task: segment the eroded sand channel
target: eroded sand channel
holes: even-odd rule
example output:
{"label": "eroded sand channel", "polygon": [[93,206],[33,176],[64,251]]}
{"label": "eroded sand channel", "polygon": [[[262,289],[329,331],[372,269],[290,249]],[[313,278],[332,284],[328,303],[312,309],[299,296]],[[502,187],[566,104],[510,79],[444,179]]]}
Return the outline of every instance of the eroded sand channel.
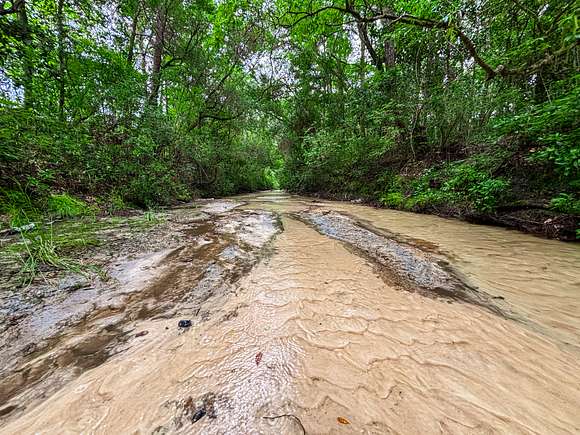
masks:
{"label": "eroded sand channel", "polygon": [[[221,226],[222,231],[235,234],[245,227],[262,229],[248,232],[245,242],[213,245],[208,239],[208,254],[227,258],[214,264],[227,270],[229,255],[247,256],[251,244],[269,253],[228,275],[228,291],[212,292],[200,309],[207,314],[202,320],[188,295],[206,287],[172,285],[170,277],[162,283],[172,289],[167,295],[178,295],[164,317],[149,303],[155,315],[139,316],[130,323],[134,331],[148,330],[148,335],[132,339],[123,350],[62,386],[55,394],[28,407],[4,423],[1,433],[394,433],[574,433],[580,431],[580,366],[575,348],[535,325],[535,319],[508,297],[497,301],[500,311],[490,310],[486,303],[494,303],[495,288],[483,294],[483,303],[430,296],[424,291],[412,291],[413,282],[385,278],[370,255],[359,255],[357,248],[324,234],[292,217],[292,213],[329,207],[279,194],[247,197],[249,209],[270,209],[280,214],[283,228],[270,245],[264,242],[264,214],[241,215]],[[457,285],[442,269],[421,266],[422,274],[435,274],[437,288],[446,282]],[[181,334],[175,326],[180,315],[194,318],[193,326]],[[437,246],[423,246],[424,259],[436,254]],[[144,284],[143,294],[159,283]],[[41,386],[30,386],[32,392],[42,394]],[[174,279],[185,279],[181,271]],[[502,316],[503,309],[514,316]],[[230,212],[216,206],[220,213]]]}

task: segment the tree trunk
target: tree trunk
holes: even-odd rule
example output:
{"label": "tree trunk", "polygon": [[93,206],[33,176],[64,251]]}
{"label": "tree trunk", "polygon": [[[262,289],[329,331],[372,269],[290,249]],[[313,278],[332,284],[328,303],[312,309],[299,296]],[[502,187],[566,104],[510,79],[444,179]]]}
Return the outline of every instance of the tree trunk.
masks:
{"label": "tree trunk", "polygon": [[58,81],[59,99],[58,103],[59,111],[59,118],[62,122],[64,119],[65,93],[65,38],[66,38],[64,26],[64,6],[65,0],[58,0],[57,9],[57,23],[58,45]]}
{"label": "tree trunk", "polygon": [[33,101],[33,92],[32,88],[33,84],[33,67],[30,50],[32,49],[32,41],[26,8],[26,4],[25,0],[23,0],[19,3],[18,12],[18,20],[23,43],[24,47],[22,55],[23,65],[23,80],[24,98],[23,100],[24,108],[31,108]]}
{"label": "tree trunk", "polygon": [[367,24],[361,21],[357,21],[357,28],[359,37],[364,44],[371,58],[374,65],[379,71],[383,71],[384,68],[383,61],[377,53],[372,44],[368,35],[367,28]]}
{"label": "tree trunk", "polygon": [[365,53],[365,44],[363,40],[359,29],[360,49],[360,79],[361,85],[363,84],[365,75],[365,68],[366,64]]}
{"label": "tree trunk", "polygon": [[138,26],[138,22],[140,13],[140,7],[138,7],[134,15],[131,25],[131,32],[129,38],[127,52],[127,61],[129,64],[133,64],[134,58],[134,50],[137,30]]}
{"label": "tree trunk", "polygon": [[387,68],[395,66],[396,62],[396,52],[394,46],[394,45],[391,40],[386,40],[384,43],[384,55],[385,59],[384,63]]}
{"label": "tree trunk", "polygon": [[155,26],[154,45],[153,63],[151,81],[151,89],[149,99],[150,104],[157,106],[160,86],[161,65],[164,49],[164,41],[166,22],[166,11],[164,5],[160,5],[157,10]]}
{"label": "tree trunk", "polygon": [[[389,68],[395,66],[396,62],[396,52],[394,44],[391,40],[387,38],[384,42],[384,62],[385,68]],[[383,20],[383,24],[387,27],[391,24],[391,20],[387,18]],[[384,14],[392,14],[392,10],[389,8],[384,8],[383,11]]]}

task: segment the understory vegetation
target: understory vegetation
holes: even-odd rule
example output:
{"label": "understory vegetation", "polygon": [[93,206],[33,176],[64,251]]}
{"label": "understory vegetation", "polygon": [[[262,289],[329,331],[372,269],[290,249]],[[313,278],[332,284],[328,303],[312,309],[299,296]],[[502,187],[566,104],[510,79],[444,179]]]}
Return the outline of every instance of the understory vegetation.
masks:
{"label": "understory vegetation", "polygon": [[260,95],[254,78],[245,71],[247,61],[257,50],[259,31],[249,32],[250,21],[236,15],[233,3],[121,0],[117,2],[91,2],[80,0],[0,2],[0,212],[6,216],[5,224],[18,227],[47,214],[64,218],[85,215],[93,208],[114,214],[130,207],[150,208],[203,196],[219,196],[277,187],[277,174],[283,162],[264,117],[259,114]]}
{"label": "understory vegetation", "polygon": [[[569,2],[460,2],[346,2],[307,3],[289,7],[288,27],[297,51],[293,65],[300,85],[290,104],[288,137],[290,142],[284,180],[289,189],[340,198],[361,198],[393,208],[460,216],[497,215],[504,211],[525,211],[518,219],[544,221],[562,213],[577,214],[580,203],[579,86],[578,21]],[[571,218],[566,232],[570,238],[579,220]],[[359,47],[353,45],[352,32],[358,36]]]}
{"label": "understory vegetation", "polygon": [[[16,0],[0,2],[0,211],[3,227],[19,229],[29,223],[119,213],[133,206],[148,209],[192,199],[276,188],[343,199],[360,198],[385,207],[475,218],[565,239],[576,237],[580,212],[580,151],[578,125],[580,118],[579,32],[576,5],[568,0],[469,1],[313,0],[272,1],[88,0]],[[50,262],[51,248],[41,254]]]}

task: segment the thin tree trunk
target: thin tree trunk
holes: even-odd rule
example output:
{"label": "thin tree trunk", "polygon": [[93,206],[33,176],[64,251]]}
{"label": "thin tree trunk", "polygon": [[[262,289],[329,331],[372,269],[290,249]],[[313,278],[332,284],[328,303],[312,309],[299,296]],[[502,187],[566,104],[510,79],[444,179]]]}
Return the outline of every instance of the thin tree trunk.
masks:
{"label": "thin tree trunk", "polygon": [[365,44],[359,29],[360,49],[360,79],[361,85],[363,84],[365,75],[365,68],[366,64],[365,53]]}
{"label": "thin tree trunk", "polygon": [[[395,66],[396,62],[396,52],[393,41],[387,37],[384,42],[384,64],[386,68]],[[383,12],[385,15],[392,14],[392,10],[387,7],[383,8]],[[384,19],[383,23],[387,28],[391,23],[392,20],[388,19]]]}
{"label": "thin tree trunk", "polygon": [[24,46],[23,55],[23,77],[24,99],[23,98],[24,108],[31,108],[33,101],[33,93],[32,89],[33,83],[33,67],[30,52],[32,45],[32,41],[26,8],[26,4],[25,0],[20,1],[18,11],[18,20]]}
{"label": "thin tree trunk", "polygon": [[361,21],[357,21],[357,28],[359,37],[364,44],[374,64],[379,71],[383,71],[384,69],[383,61],[377,53],[372,44],[368,35],[367,28],[367,24]]}
{"label": "thin tree trunk", "polygon": [[446,57],[445,64],[447,80],[450,82],[455,80],[456,78],[456,74],[453,68],[451,61],[451,49],[450,44],[447,44],[446,49]]}
{"label": "thin tree trunk", "polygon": [[59,99],[58,103],[59,111],[59,118],[62,122],[64,120],[65,92],[65,42],[64,15],[64,6],[65,0],[58,0],[57,11],[57,23],[58,45],[58,79]]}
{"label": "thin tree trunk", "polygon": [[127,61],[129,64],[133,64],[134,58],[134,52],[136,36],[140,11],[140,7],[138,7],[134,15],[131,25],[131,32],[129,38],[127,52]]}
{"label": "thin tree trunk", "polygon": [[146,44],[144,36],[140,36],[139,39],[139,47],[141,58],[141,63],[140,65],[142,74],[145,76],[147,75],[147,54],[148,44]]}
{"label": "thin tree trunk", "polygon": [[149,99],[150,104],[157,105],[159,97],[161,65],[164,48],[164,41],[166,22],[166,11],[164,5],[160,5],[157,10],[155,26],[155,32],[153,62],[151,81],[151,89]]}
{"label": "thin tree trunk", "polygon": [[[362,36],[360,33],[360,29],[359,27],[360,51],[360,66],[359,77],[361,88],[364,84],[365,77],[366,63],[366,58],[365,53],[366,47]],[[359,128],[361,136],[366,136],[365,116],[359,112],[358,119]]]}
{"label": "thin tree trunk", "polygon": [[[138,39],[139,48],[141,60],[140,58],[140,66],[141,72],[144,77],[147,77],[148,72],[147,69],[147,60],[148,54],[149,42],[146,42],[144,35],[140,35]],[[144,101],[149,105],[149,84],[145,84],[143,91],[144,97]]]}

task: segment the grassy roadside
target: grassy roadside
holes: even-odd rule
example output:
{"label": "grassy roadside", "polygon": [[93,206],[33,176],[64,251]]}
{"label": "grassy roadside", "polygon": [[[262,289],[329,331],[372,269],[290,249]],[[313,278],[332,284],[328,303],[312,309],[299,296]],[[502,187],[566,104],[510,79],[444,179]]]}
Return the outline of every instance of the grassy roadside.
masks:
{"label": "grassy roadside", "polygon": [[5,273],[17,287],[27,287],[37,278],[50,274],[65,271],[83,274],[102,274],[97,264],[84,258],[91,249],[106,243],[105,234],[123,230],[136,231],[158,224],[163,218],[153,210],[145,211],[123,208],[121,213],[126,216],[112,215],[110,211],[66,194],[55,194],[35,201],[21,191],[4,192],[1,197],[0,206],[2,227],[0,231],[0,259]]}

